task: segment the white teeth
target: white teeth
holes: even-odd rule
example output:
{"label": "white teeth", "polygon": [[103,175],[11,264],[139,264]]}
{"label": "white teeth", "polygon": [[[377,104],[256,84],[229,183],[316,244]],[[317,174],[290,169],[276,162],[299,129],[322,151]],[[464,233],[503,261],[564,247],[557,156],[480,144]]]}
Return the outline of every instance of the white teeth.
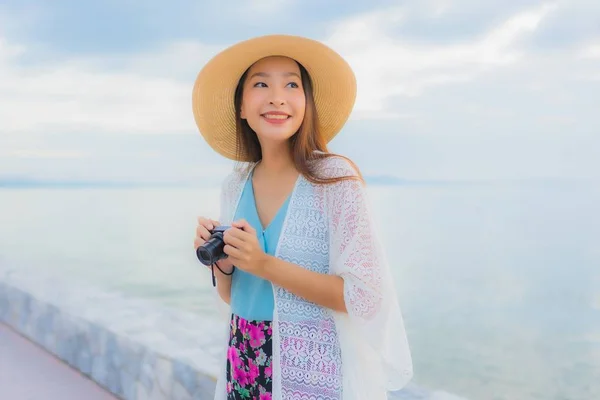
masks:
{"label": "white teeth", "polygon": [[286,119],[289,117],[286,115],[271,115],[267,114],[266,113],[265,118],[270,119],[277,119],[281,120]]}

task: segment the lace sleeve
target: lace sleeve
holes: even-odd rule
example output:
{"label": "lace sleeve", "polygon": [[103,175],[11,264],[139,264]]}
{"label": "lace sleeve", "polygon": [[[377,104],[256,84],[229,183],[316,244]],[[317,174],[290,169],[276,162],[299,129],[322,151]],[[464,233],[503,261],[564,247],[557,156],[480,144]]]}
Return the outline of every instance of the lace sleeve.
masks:
{"label": "lace sleeve", "polygon": [[[353,179],[339,182],[330,186],[329,193],[329,204],[328,208],[330,233],[330,265],[332,272],[344,278],[344,298],[347,310],[350,315],[364,321],[373,320],[381,310],[384,292],[381,253],[377,247],[378,243],[369,211],[368,202],[364,185],[361,181]],[[345,160],[337,159],[328,162],[326,176],[357,176],[356,172]]]}
{"label": "lace sleeve", "polygon": [[333,264],[338,274],[345,280],[344,291],[344,300],[349,313],[354,316],[366,320],[374,319],[382,305],[382,275],[379,270],[381,266],[379,255],[375,249],[375,236],[371,229],[366,201],[361,182],[354,180],[338,183],[331,214],[331,246],[333,258]]}
{"label": "lace sleeve", "polygon": [[[358,336],[358,341],[368,347],[368,351],[378,357],[377,369],[382,374],[387,388],[394,390],[403,387],[412,376],[412,362],[405,330],[392,274],[379,239],[365,185],[356,179],[340,181],[330,186],[328,198],[328,210],[330,243],[329,256],[331,273],[341,276],[344,281],[344,298],[350,327]],[[336,160],[330,167],[327,175],[345,176],[358,174],[345,160]]]}

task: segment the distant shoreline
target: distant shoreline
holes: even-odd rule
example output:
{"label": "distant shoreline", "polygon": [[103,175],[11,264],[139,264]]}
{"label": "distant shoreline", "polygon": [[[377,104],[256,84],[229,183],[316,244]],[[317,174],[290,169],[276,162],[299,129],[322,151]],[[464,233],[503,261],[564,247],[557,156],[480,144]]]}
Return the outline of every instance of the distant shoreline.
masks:
{"label": "distant shoreline", "polygon": [[[146,182],[126,181],[122,182],[114,181],[81,181],[39,180],[0,180],[0,189],[91,189],[95,188],[118,189],[153,188],[196,188],[205,187],[214,188],[220,186],[221,181],[217,179],[176,182]],[[506,179],[458,180],[414,180],[385,176],[365,176],[366,183],[373,186],[449,186],[453,187],[462,186],[496,186],[500,185],[519,186],[533,185],[537,186],[552,185],[586,185],[599,182],[599,180],[591,179],[565,178],[540,178]]]}

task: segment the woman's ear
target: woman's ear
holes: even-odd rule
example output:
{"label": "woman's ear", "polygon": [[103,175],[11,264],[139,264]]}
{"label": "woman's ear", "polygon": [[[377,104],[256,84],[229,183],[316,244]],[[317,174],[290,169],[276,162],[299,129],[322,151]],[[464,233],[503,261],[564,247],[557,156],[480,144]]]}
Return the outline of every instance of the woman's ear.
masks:
{"label": "woman's ear", "polygon": [[240,118],[242,119],[246,119],[244,108],[243,102],[240,106]]}

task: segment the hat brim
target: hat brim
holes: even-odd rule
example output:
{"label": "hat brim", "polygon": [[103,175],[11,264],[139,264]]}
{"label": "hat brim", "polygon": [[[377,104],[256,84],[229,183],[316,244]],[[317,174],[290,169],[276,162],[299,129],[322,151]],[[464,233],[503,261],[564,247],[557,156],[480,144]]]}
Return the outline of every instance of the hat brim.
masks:
{"label": "hat brim", "polygon": [[194,118],[200,132],[209,145],[220,154],[232,160],[245,161],[250,160],[238,160],[236,152],[236,132],[234,98],[235,90],[242,75],[253,63],[267,56],[285,56],[296,60],[307,70],[313,85],[313,93],[319,121],[319,131],[327,143],[339,133],[349,116],[354,106],[356,95],[356,79],[351,67],[339,54],[320,42],[303,37],[288,35],[267,35],[240,42],[222,51],[212,58],[202,69],[198,75],[193,88],[192,103]]}

